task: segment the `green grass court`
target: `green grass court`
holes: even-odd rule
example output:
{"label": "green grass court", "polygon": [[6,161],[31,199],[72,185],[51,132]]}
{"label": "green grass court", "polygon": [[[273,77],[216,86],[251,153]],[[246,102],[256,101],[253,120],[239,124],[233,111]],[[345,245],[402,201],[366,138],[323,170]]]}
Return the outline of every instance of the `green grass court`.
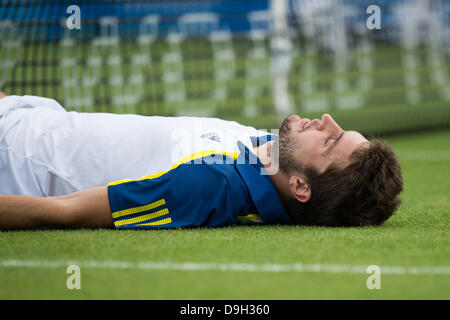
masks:
{"label": "green grass court", "polygon": [[[268,226],[230,227],[219,229],[162,230],[154,231],[137,230],[133,231],[96,230],[0,232],[0,299],[450,299],[450,200],[450,131],[436,131],[395,137],[388,139],[398,153],[403,169],[405,191],[402,195],[403,203],[398,212],[383,227],[347,228],[329,228],[290,226]],[[381,268],[381,290],[369,290],[366,286],[367,274],[356,267],[378,264]],[[76,261],[81,269],[81,290],[66,289],[66,268],[71,261]],[[314,267],[305,271],[292,269],[295,262]],[[273,266],[267,270],[262,270],[267,263],[288,268],[282,272]],[[241,263],[236,270],[220,270],[220,266],[232,267],[231,263]],[[193,270],[180,270],[188,263],[195,263]],[[328,272],[335,265],[341,266],[341,272]],[[422,273],[413,275],[415,268],[422,268]],[[162,263],[158,268],[154,263]]]}

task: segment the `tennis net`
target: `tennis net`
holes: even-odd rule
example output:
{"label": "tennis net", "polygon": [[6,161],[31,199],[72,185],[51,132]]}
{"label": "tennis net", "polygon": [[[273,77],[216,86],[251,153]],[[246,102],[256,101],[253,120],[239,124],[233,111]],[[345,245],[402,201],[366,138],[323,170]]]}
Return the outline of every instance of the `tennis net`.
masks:
{"label": "tennis net", "polygon": [[[450,127],[450,2],[445,0],[425,1],[349,1],[301,0],[155,1],[128,1],[2,0],[0,10],[0,88],[9,94],[46,96],[56,99],[67,109],[88,112],[134,113],[146,115],[189,115],[219,117],[234,120],[263,129],[277,128],[285,114],[296,113],[308,117],[316,117],[325,112],[331,113],[344,129],[352,129],[375,135],[435,128]],[[377,3],[381,14],[381,29],[369,29],[367,7]]]}

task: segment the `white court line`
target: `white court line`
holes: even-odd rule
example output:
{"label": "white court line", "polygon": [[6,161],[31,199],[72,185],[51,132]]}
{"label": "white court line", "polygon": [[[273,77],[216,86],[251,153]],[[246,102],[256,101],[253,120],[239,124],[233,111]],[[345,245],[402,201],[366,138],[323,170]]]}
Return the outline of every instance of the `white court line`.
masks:
{"label": "white court line", "polygon": [[[220,263],[198,262],[155,262],[151,261],[145,262],[111,261],[63,261],[17,260],[0,260],[0,267],[17,268],[15,267],[38,268],[55,268],[66,267],[70,265],[77,265],[81,268],[93,269],[97,268],[114,269],[158,270],[193,271],[214,271],[261,272],[276,273],[285,272],[293,272],[334,273],[365,274],[368,266],[360,265],[311,264],[291,263],[293,264],[266,264],[244,263]],[[381,274],[404,275],[450,275],[450,266],[380,266]]]}

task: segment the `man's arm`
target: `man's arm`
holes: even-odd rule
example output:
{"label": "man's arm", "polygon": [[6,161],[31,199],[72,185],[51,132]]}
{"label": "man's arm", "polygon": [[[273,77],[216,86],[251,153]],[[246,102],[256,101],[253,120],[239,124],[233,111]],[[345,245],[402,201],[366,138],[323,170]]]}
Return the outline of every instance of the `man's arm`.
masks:
{"label": "man's arm", "polygon": [[7,96],[7,94],[6,94],[0,90],[0,99]]}
{"label": "man's arm", "polygon": [[68,195],[43,198],[39,197],[16,195],[0,195],[0,230],[28,229],[51,228],[112,228],[113,224],[107,191],[107,187],[99,187],[73,193]]}

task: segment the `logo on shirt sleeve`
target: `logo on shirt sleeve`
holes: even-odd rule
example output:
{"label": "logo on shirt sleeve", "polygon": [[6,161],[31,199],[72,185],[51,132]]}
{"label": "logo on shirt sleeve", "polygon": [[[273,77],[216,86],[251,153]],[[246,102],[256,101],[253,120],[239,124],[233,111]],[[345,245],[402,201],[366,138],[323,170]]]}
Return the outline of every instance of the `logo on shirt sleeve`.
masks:
{"label": "logo on shirt sleeve", "polygon": [[202,134],[200,137],[204,139],[208,139],[215,142],[221,142],[221,138],[219,134],[215,132],[209,132]]}

